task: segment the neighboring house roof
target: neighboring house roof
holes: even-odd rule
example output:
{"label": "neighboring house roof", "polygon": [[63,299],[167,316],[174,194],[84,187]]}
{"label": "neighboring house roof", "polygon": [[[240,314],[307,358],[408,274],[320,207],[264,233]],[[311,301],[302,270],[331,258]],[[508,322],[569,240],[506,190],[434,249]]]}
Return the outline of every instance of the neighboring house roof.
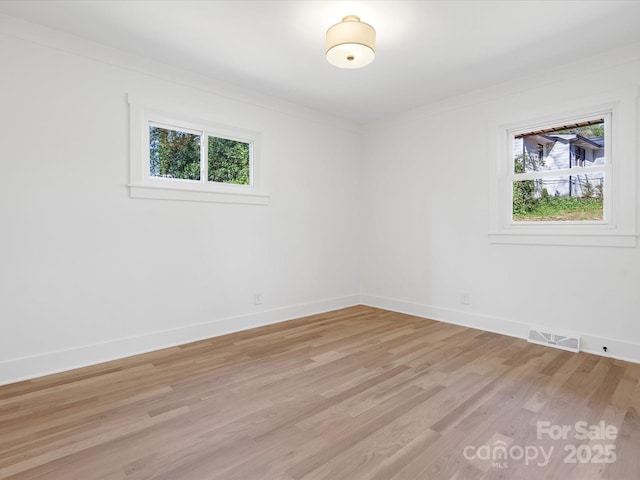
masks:
{"label": "neighboring house roof", "polygon": [[551,140],[558,140],[558,139],[567,141],[570,143],[577,143],[577,144],[595,149],[604,148],[604,137],[598,137],[588,138],[583,136],[579,134],[547,134],[543,136]]}
{"label": "neighboring house roof", "polygon": [[604,137],[602,136],[598,136],[600,137],[590,137],[589,140],[599,145],[601,148],[604,147]]}

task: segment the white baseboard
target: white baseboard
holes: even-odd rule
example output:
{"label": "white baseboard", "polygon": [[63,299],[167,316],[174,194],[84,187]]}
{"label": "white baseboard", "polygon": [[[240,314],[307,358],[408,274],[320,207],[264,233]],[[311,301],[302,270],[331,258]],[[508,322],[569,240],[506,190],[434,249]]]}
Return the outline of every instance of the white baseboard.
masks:
{"label": "white baseboard", "polygon": [[[520,338],[526,340],[531,325],[516,321],[458,310],[445,308],[410,302],[372,295],[361,295],[361,303],[365,305],[412,315],[453,324]],[[640,344],[583,333],[576,330],[581,339],[580,350],[585,352],[640,364]],[[607,353],[603,351],[602,346],[607,346]]]}
{"label": "white baseboard", "polygon": [[197,324],[125,338],[32,356],[0,361],[0,385],[8,384],[95,364],[139,354],[248,329],[356,305],[360,303],[359,295],[349,296],[329,299],[301,305],[297,305],[240,316],[215,320],[210,322]]}
{"label": "white baseboard", "polygon": [[[131,337],[59,351],[49,352],[38,355],[0,361],[0,385],[8,384],[130,356],[248,329],[361,304],[495,333],[526,339],[530,326],[521,322],[485,315],[370,295],[352,295],[234,317]],[[640,364],[640,345],[619,340],[580,333],[582,351]],[[607,346],[607,353],[603,353],[602,346]]]}

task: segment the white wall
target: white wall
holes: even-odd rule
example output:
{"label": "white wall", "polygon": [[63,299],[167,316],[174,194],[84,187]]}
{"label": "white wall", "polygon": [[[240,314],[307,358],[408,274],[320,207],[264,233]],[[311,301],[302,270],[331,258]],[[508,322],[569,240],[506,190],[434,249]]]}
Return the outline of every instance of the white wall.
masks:
{"label": "white wall", "polygon": [[[360,143],[359,131],[352,125],[249,93],[241,94],[201,78],[39,28],[3,19],[5,29],[0,31],[0,133],[0,384],[209,336],[358,303],[357,221],[358,177],[356,157]],[[184,98],[220,115],[233,125],[263,131],[269,172],[271,205],[259,206],[136,199],[129,198],[128,93]],[[253,295],[263,293],[263,305],[253,306]]]}
{"label": "white wall", "polygon": [[[562,100],[563,95],[584,96],[608,89],[639,84],[640,66],[636,47],[613,60],[602,57],[578,66],[589,74],[576,84],[572,65],[545,76],[474,93],[369,126],[363,139],[357,128],[342,121],[189,74],[0,16],[0,233],[0,384],[360,302],[522,337],[531,323],[580,333],[588,350],[599,352],[604,340],[613,356],[640,361],[640,254],[638,248],[497,245],[488,243],[488,124],[517,110]],[[129,169],[127,93],[180,97],[226,115],[231,125],[263,130],[269,164],[270,206],[257,206],[131,199],[128,194]],[[561,265],[575,279],[583,271],[584,283],[545,274]],[[264,305],[253,306],[255,292],[263,293]],[[460,294],[469,293],[470,305],[460,305]]]}
{"label": "white wall", "polygon": [[[579,71],[570,66],[516,83],[507,84],[411,112],[370,126],[365,137],[366,151],[362,161],[364,175],[363,190],[363,303],[524,337],[530,324],[581,334],[586,350],[602,353],[601,346],[609,346],[609,355],[640,361],[640,249],[634,248],[579,247],[490,244],[488,240],[489,218],[489,143],[487,126],[523,111],[534,109],[544,112],[545,105],[553,105],[569,97],[583,98],[588,105],[590,95],[613,89],[638,86],[640,77],[639,48],[635,47],[579,64]],[[469,293],[470,305],[460,304],[462,292]],[[574,71],[586,72],[577,82]],[[623,200],[638,203],[636,197]]]}

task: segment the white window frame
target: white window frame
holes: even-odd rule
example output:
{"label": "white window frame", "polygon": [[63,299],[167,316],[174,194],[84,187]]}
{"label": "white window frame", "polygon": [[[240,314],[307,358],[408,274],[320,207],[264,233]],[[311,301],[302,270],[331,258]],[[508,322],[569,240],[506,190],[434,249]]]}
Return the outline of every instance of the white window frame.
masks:
{"label": "white window frame", "polygon": [[[489,160],[490,219],[489,242],[501,244],[520,244],[635,247],[637,243],[636,216],[637,197],[636,188],[637,88],[590,97],[591,106],[579,107],[580,100],[548,109],[551,113],[544,115],[526,114],[517,119],[513,117],[490,125],[490,143]],[[605,175],[604,194],[604,219],[600,221],[561,221],[540,222],[514,221],[512,216],[513,186],[514,179],[523,180],[548,176],[567,176],[570,169],[515,174],[513,166],[513,143],[516,135],[569,123],[576,123],[605,117],[605,166],[575,167],[570,172],[603,171]]]}
{"label": "white window frame", "polygon": [[[261,132],[233,127],[215,122],[184,108],[175,106],[164,109],[154,106],[149,102],[129,95],[130,119],[130,197],[136,198],[212,202],[266,205],[270,202],[266,183],[266,163],[263,153]],[[204,145],[209,135],[250,144],[250,183],[246,185],[208,181],[208,165],[205,148],[201,148],[201,162],[200,181],[152,176],[150,170],[149,126],[156,126],[201,135],[201,144]]]}

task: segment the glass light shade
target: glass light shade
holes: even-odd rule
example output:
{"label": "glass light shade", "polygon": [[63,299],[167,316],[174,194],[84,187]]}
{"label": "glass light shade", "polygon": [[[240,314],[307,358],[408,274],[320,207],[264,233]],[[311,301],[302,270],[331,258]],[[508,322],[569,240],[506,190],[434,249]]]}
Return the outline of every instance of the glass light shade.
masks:
{"label": "glass light shade", "polygon": [[361,22],[358,16],[351,15],[343,18],[342,22],[334,25],[327,30],[325,47],[327,60],[332,64],[341,68],[359,68],[367,65],[373,61],[375,55],[376,39],[376,34],[375,30],[371,25]]}

